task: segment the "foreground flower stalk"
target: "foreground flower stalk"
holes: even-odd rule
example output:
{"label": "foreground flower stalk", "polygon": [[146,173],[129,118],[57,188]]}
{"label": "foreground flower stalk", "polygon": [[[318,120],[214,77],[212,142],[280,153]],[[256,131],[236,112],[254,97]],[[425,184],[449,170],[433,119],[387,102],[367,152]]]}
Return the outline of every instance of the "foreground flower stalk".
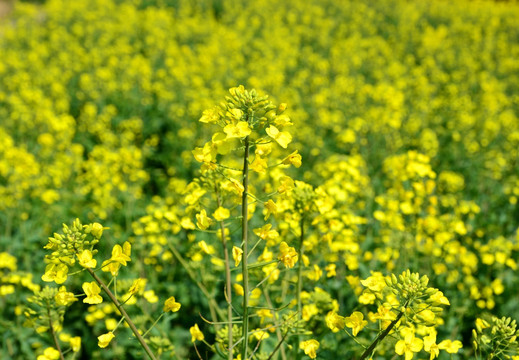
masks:
{"label": "foreground flower stalk", "polygon": [[150,359],[156,360],[156,358],[142,336],[139,332],[132,320],[123,307],[114,295],[110,290],[104,283],[95,273],[92,269],[86,268],[89,273],[101,287],[107,295],[123,316],[125,320],[136,337],[142,347]]}
{"label": "foreground flower stalk", "polygon": [[366,349],[359,359],[359,360],[363,360],[371,356],[373,352],[376,348],[379,343],[389,334],[394,327],[400,320],[405,312],[400,312],[396,318],[396,319],[392,321],[389,325],[384,331],[380,333],[370,346]]}
{"label": "foreground flower stalk", "polygon": [[50,307],[47,307],[47,309],[49,320],[49,330],[51,334],[53,340],[57,350],[59,353],[60,360],[64,360],[64,357],[55,332],[54,329],[51,318],[51,314]]}
{"label": "foreground flower stalk", "polygon": [[[243,284],[244,295],[243,298],[243,338],[242,359],[247,359],[248,345],[248,324],[249,326],[248,317],[249,296],[248,277],[248,235],[248,183],[249,139],[248,135],[245,139],[245,146],[243,170],[243,182],[242,205],[242,249],[243,253],[242,262]],[[231,341],[232,337],[231,335],[229,341]]]}

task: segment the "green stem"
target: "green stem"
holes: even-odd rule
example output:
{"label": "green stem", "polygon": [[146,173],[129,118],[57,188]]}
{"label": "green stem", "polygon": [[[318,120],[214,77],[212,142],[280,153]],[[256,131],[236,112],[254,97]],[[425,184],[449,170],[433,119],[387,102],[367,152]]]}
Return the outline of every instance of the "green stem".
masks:
{"label": "green stem", "polygon": [[212,321],[217,324],[218,316],[223,319],[225,318],[223,313],[221,313],[219,308],[214,299],[210,294],[206,287],[199,281],[197,277],[187,263],[182,257],[176,248],[169,243],[168,242],[168,247],[174,255],[177,260],[184,268],[192,280],[198,287],[202,292],[207,299],[208,299],[209,307],[211,313]]}
{"label": "green stem", "polygon": [[377,336],[377,337],[373,342],[364,352],[359,359],[359,360],[363,360],[370,356],[371,354],[378,344],[380,342],[386,337],[401,318],[405,312],[401,311],[398,315],[395,320],[393,320],[385,330]]}
{"label": "green stem", "polygon": [[142,336],[141,335],[133,322],[123,307],[114,295],[99,277],[89,268],[86,269],[90,274],[101,287],[108,296],[112,302],[117,308],[123,316],[134,334],[148,356],[151,360],[156,360],[156,358]]}
{"label": "green stem", "polygon": [[[225,226],[223,221],[220,221],[220,225],[221,235],[223,245],[225,265],[226,277],[226,296],[228,305],[227,310],[228,332],[228,360],[233,360],[233,340],[232,317],[232,281],[230,268],[230,264],[227,241],[225,234]],[[215,190],[217,199],[217,203],[218,207],[221,207],[221,202],[218,187],[219,186],[215,185]]]}
{"label": "green stem", "polygon": [[248,261],[248,186],[248,169],[249,147],[249,139],[247,136],[245,139],[244,161],[243,168],[243,187],[244,189],[242,195],[242,252],[243,250],[242,261],[243,287],[244,292],[243,301],[243,334],[242,360],[247,360],[248,344],[248,314],[249,298],[248,275],[248,269],[247,265]]}
{"label": "green stem", "polygon": [[164,315],[164,311],[163,313],[161,313],[159,317],[158,317],[147,331],[142,335],[144,339],[146,336],[154,327],[163,316]]}
{"label": "green stem", "polygon": [[[274,326],[275,324],[276,334],[278,339],[278,343],[276,347],[271,354],[269,358],[270,359],[272,358],[275,352],[279,349],[281,349],[281,354],[282,360],[286,360],[285,348],[282,345],[288,333],[288,331],[286,331],[284,335],[281,335],[281,332],[274,308],[269,295],[268,288],[264,286],[263,292],[268,306],[271,311],[273,318]],[[277,355],[276,358],[277,360]]]}
{"label": "green stem", "polygon": [[[298,319],[299,323],[302,319],[302,302],[301,297],[303,281],[302,280],[303,258],[303,253],[304,249],[303,245],[304,239],[304,216],[305,215],[301,214],[300,225],[300,238],[298,251],[299,257],[298,265],[297,286],[297,291],[296,295],[297,299]],[[297,335],[295,336],[294,351],[294,359],[300,359],[299,345],[299,336]]]}
{"label": "green stem", "polygon": [[60,360],[64,360],[64,357],[60,346],[55,332],[52,323],[51,314],[49,305],[47,305],[47,312],[49,319],[49,329],[54,342],[57,350],[59,352]]}

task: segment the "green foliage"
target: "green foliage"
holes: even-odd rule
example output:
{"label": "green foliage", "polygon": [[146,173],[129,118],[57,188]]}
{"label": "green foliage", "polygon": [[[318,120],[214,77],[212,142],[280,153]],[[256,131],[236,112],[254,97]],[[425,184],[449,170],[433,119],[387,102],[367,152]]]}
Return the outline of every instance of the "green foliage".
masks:
{"label": "green foliage", "polygon": [[[206,342],[225,354],[229,327],[206,324],[197,314],[210,321],[227,322],[223,239],[228,239],[230,263],[234,269],[233,247],[241,248],[239,188],[245,130],[242,120],[256,133],[251,151],[249,222],[251,287],[268,277],[250,296],[251,304],[279,310],[280,318],[252,309],[251,324],[271,336],[252,340],[260,359],[275,350],[277,356],[358,357],[395,318],[405,289],[386,287],[390,274],[420,273],[449,300],[451,306],[417,321],[424,304],[405,313],[412,331],[396,328],[377,347],[373,359],[389,359],[396,355],[430,357],[439,338],[439,359],[471,359],[478,356],[517,356],[515,347],[499,355],[513,320],[491,320],[519,314],[516,298],[519,243],[518,225],[519,94],[519,7],[515,2],[463,1],[286,1],[93,0],[85,1],[16,1],[14,11],[0,22],[0,310],[1,358],[22,359],[40,357],[53,342],[49,335],[22,327],[27,299],[44,292],[42,275],[76,290],[89,278],[85,271],[72,276],[62,258],[87,264],[96,257],[108,260],[116,244],[132,243],[132,261],[110,286],[123,296],[139,277],[148,282],[125,306],[139,328],[148,329],[160,313],[165,299],[174,294],[183,309],[163,315],[146,338],[158,357],[197,358],[189,329],[197,323]],[[132,336],[117,336],[106,349],[97,349],[98,337],[120,321],[115,307],[99,305],[88,307],[79,301],[67,305],[61,342],[72,349],[75,336],[81,338],[80,356],[92,358],[142,358],[144,352]],[[61,224],[77,219],[111,228],[97,244],[56,237]],[[361,284],[372,277],[385,286],[383,302]],[[241,310],[238,284],[243,271],[232,269],[234,308]],[[227,89],[242,83],[248,95],[227,94]],[[212,114],[218,119],[211,127],[197,121]],[[214,349],[196,340],[203,358]],[[43,248],[50,236],[54,259]],[[73,244],[80,242],[83,258],[78,258]],[[293,329],[276,349],[290,322]],[[241,324],[231,334],[238,341]],[[271,145],[255,143],[265,137]],[[215,183],[223,185],[216,196]]]}

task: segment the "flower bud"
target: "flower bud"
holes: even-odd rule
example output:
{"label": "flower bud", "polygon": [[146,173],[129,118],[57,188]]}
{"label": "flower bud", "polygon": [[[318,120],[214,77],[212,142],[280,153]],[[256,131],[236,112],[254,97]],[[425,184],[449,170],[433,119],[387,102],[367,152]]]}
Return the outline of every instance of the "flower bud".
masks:
{"label": "flower bud", "polygon": [[97,238],[98,239],[101,237],[104,229],[102,225],[96,222],[97,223],[93,223],[92,226],[91,234]]}
{"label": "flower bud", "polygon": [[286,103],[282,103],[278,106],[276,114],[279,115],[283,113],[287,108],[287,104]]}

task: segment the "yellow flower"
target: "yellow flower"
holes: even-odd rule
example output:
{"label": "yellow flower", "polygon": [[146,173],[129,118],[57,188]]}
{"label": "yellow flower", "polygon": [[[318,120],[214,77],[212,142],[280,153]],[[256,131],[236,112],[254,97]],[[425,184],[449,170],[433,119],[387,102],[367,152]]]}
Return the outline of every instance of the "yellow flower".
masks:
{"label": "yellow flower", "polygon": [[332,331],[333,332],[337,332],[341,330],[345,327],[345,319],[344,317],[339,315],[334,311],[329,311],[325,318],[326,324]]}
{"label": "yellow flower", "polygon": [[267,161],[263,158],[259,156],[256,156],[254,160],[250,165],[250,168],[251,170],[261,174],[266,174],[266,173],[268,166]]}
{"label": "yellow flower", "polygon": [[422,340],[418,338],[415,338],[414,334],[409,333],[405,335],[405,338],[398,341],[395,346],[395,352],[399,355],[405,355],[405,360],[409,360],[413,358],[415,352],[421,351],[423,344]]}
{"label": "yellow flower", "polygon": [[281,178],[281,182],[280,185],[277,190],[280,194],[287,193],[289,193],[293,189],[295,184],[294,183],[293,179],[287,176],[285,176]]}
{"label": "yellow flower", "polygon": [[328,278],[336,276],[336,264],[335,264],[331,263],[333,264],[328,264],[325,268],[325,269],[327,272],[327,276]]}
{"label": "yellow flower", "polygon": [[252,331],[252,337],[256,339],[257,341],[261,341],[270,337],[269,333],[263,330],[259,329]]}
{"label": "yellow flower", "polygon": [[150,303],[154,303],[158,302],[158,298],[154,291],[155,290],[148,290],[143,293],[143,297]]}
{"label": "yellow flower", "polygon": [[246,121],[239,121],[236,123],[232,123],[225,126],[223,130],[227,135],[227,138],[242,138],[246,137],[251,134],[251,129]]}
{"label": "yellow flower", "polygon": [[58,305],[63,306],[67,306],[78,300],[74,295],[72,292],[67,292],[65,286],[61,286],[58,292],[55,296],[55,300],[57,304]]}
{"label": "yellow flower", "polygon": [[298,150],[295,151],[284,159],[283,159],[282,163],[286,165],[290,165],[291,164],[297,168],[299,168],[302,164],[302,157],[298,152]]}
{"label": "yellow flower", "polygon": [[244,188],[242,183],[235,179],[231,178],[230,180],[229,189],[233,192],[240,196],[243,194]]}
{"label": "yellow flower", "polygon": [[213,214],[213,217],[218,221],[222,221],[230,217],[230,211],[227,209],[223,207],[218,207]]}
{"label": "yellow flower", "polygon": [[315,359],[316,357],[316,351],[318,350],[319,346],[320,345],[318,341],[313,339],[309,339],[311,340],[304,341],[300,343],[300,349],[303,349],[306,355],[308,355],[311,359]]}
{"label": "yellow flower", "polygon": [[67,278],[68,270],[67,265],[63,264],[55,264],[53,263],[46,266],[45,272],[41,279],[46,282],[50,282],[54,281],[57,284],[61,284],[65,282]]}
{"label": "yellow flower", "polygon": [[113,247],[112,252],[111,260],[120,264],[124,266],[128,265],[127,264],[127,261],[131,261],[129,254],[131,250],[131,245],[127,242],[126,241],[124,245],[126,250],[125,252],[121,246],[117,244]]}
{"label": "yellow flower", "polygon": [[220,118],[219,112],[220,110],[221,109],[217,106],[213,107],[215,108],[205,110],[203,111],[202,116],[199,120],[199,122],[206,123],[210,123],[214,124],[217,123]]}
{"label": "yellow flower", "polygon": [[192,151],[192,153],[196,161],[203,163],[209,163],[215,160],[216,158],[216,152],[217,154],[216,148],[212,146],[212,144],[208,142],[208,143],[204,144],[203,148],[197,147]]}
{"label": "yellow flower", "polygon": [[423,338],[424,345],[424,349],[425,351],[430,353],[430,360],[432,360],[437,357],[438,357],[439,353],[439,347],[436,343],[436,333],[434,332]]}
{"label": "yellow flower", "polygon": [[98,239],[102,236],[103,230],[108,229],[107,227],[103,227],[101,224],[96,222],[91,225],[91,229],[90,233],[95,237]]}
{"label": "yellow flower", "polygon": [[92,268],[96,267],[97,263],[97,261],[96,260],[92,258],[92,252],[89,250],[83,250],[78,256],[79,264],[84,267],[87,268]]}
{"label": "yellow flower", "polygon": [[6,252],[1,252],[0,255],[0,268],[6,268],[12,270],[10,271],[15,271],[17,267],[16,262],[17,262],[16,257],[13,256]]}
{"label": "yellow flower", "polygon": [[273,139],[281,146],[284,148],[287,148],[288,144],[292,141],[292,137],[290,133],[283,131],[279,131],[275,126],[271,125],[266,129],[266,133]]}
{"label": "yellow flower", "polygon": [[181,304],[177,302],[176,301],[175,297],[171,296],[173,297],[170,297],[165,301],[163,311],[166,312],[170,311],[172,312],[176,312],[180,310]]}
{"label": "yellow flower", "polygon": [[320,279],[322,275],[322,271],[318,265],[314,264],[313,266],[313,270],[308,271],[307,275],[306,273],[307,278],[313,281],[316,281]]}
{"label": "yellow flower", "polygon": [[112,332],[110,332],[99,336],[98,339],[98,346],[101,348],[106,348],[115,336]]}
{"label": "yellow flower", "polygon": [[436,305],[450,305],[450,303],[449,301],[444,295],[441,291],[437,291],[437,292],[433,294],[430,298],[430,300],[432,300],[435,306]]}
{"label": "yellow flower", "polygon": [[204,335],[200,330],[198,326],[198,324],[196,324],[190,328],[190,332],[192,337],[192,342],[194,342],[197,340],[201,341],[204,340]]}
{"label": "yellow flower", "polygon": [[376,272],[373,275],[364,280],[361,280],[361,284],[369,289],[374,292],[378,292],[380,291],[387,286],[384,276],[380,273]]}
{"label": "yellow flower", "polygon": [[137,293],[144,289],[146,285],[146,279],[140,278],[134,280],[129,290],[129,293],[132,294],[132,295]]}
{"label": "yellow flower", "polygon": [[212,221],[207,215],[205,209],[202,209],[199,214],[196,214],[197,224],[197,225],[201,230],[205,230],[211,225]]}
{"label": "yellow flower", "polygon": [[77,336],[76,337],[72,337],[69,339],[69,343],[73,352],[78,352],[81,348],[81,337]]}
{"label": "yellow flower", "polygon": [[272,226],[272,224],[267,224],[260,228],[254,229],[253,232],[262,239],[265,240],[273,240],[279,237],[279,233],[275,230],[271,230]]}
{"label": "yellow flower", "polygon": [[241,248],[234,246],[233,245],[232,254],[233,258],[235,262],[235,267],[237,267],[240,263],[242,259],[243,250]]}
{"label": "yellow flower", "polygon": [[279,249],[280,251],[278,258],[287,268],[291,268],[294,266],[298,259],[298,255],[294,248],[293,247],[289,247],[286,242],[281,242]]}
{"label": "yellow flower", "polygon": [[39,355],[37,358],[37,360],[56,360],[60,358],[60,354],[59,351],[52,347],[49,347],[45,349],[43,355]]}
{"label": "yellow flower", "polygon": [[439,349],[445,350],[448,353],[452,354],[457,353],[463,346],[460,340],[453,341],[449,340],[444,340],[438,344]]}
{"label": "yellow flower", "polygon": [[87,296],[83,301],[84,303],[93,304],[97,304],[102,303],[103,300],[101,296],[99,295],[101,290],[97,284],[96,282],[87,282],[83,283],[82,287],[84,291]]}
{"label": "yellow flower", "polygon": [[352,328],[353,337],[354,336],[355,336],[369,323],[365,320],[364,319],[364,315],[360,312],[356,311],[354,312],[353,312],[351,316],[345,318],[345,325],[350,328]]}
{"label": "yellow flower", "polygon": [[244,291],[243,287],[239,284],[235,283],[236,284],[233,284],[234,289],[237,295],[240,296],[244,296]]}
{"label": "yellow flower", "polygon": [[113,275],[111,276],[116,276],[121,264],[112,260],[113,259],[110,259],[106,260],[102,263],[101,268],[103,272],[109,272]]}
{"label": "yellow flower", "polygon": [[274,216],[277,212],[277,206],[275,202],[272,200],[270,199],[265,203],[264,204],[266,212],[264,220],[266,221],[270,216],[272,214],[274,214]]}
{"label": "yellow flower", "polygon": [[211,255],[215,253],[215,250],[213,246],[211,245],[209,245],[203,240],[199,242],[198,245],[204,254]]}

